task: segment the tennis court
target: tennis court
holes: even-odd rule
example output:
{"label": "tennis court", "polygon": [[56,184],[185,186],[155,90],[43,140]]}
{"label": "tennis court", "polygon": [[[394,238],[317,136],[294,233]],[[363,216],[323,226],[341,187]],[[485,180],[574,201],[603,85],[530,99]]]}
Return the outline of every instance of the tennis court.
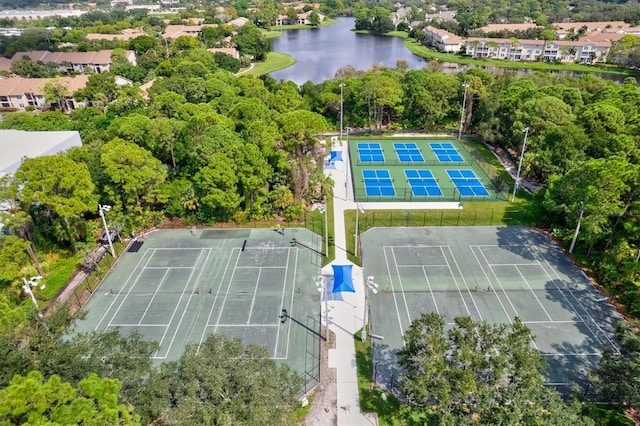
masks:
{"label": "tennis court", "polygon": [[271,229],[238,229],[198,230],[193,233],[188,230],[160,230],[149,234],[138,252],[125,252],[85,306],[88,315],[77,323],[77,331],[101,331],[117,329],[126,334],[137,329],[146,340],[159,342],[160,347],[153,357],[156,362],[178,360],[186,344],[203,342],[209,334],[214,333],[241,338],[245,344],[256,344],[266,348],[271,358],[287,363],[303,375],[314,376],[319,365],[316,358],[319,353],[319,296],[314,283],[320,271],[320,238],[305,229],[282,229],[277,232]]}
{"label": "tennis court", "polygon": [[371,335],[375,335],[373,356],[377,382],[389,387],[396,387],[398,374],[395,365],[395,351],[403,345],[402,336],[412,321],[422,313],[434,312],[443,316],[449,326],[457,316],[469,316],[477,321],[510,324],[517,315],[530,330],[536,339],[531,343],[548,362],[546,381],[562,391],[568,391],[571,383],[586,384],[586,375],[599,361],[603,342],[614,345],[615,325],[622,318],[555,243],[546,234],[521,226],[508,227],[462,227],[374,228],[361,235],[364,276],[372,277],[379,287],[379,293],[369,295]]}
{"label": "tennis court", "polygon": [[412,140],[411,142],[396,140],[381,140],[379,141],[353,141],[349,143],[351,174],[355,200],[359,202],[392,201],[449,201],[506,200],[506,195],[498,190],[473,157],[456,140],[446,141]]}

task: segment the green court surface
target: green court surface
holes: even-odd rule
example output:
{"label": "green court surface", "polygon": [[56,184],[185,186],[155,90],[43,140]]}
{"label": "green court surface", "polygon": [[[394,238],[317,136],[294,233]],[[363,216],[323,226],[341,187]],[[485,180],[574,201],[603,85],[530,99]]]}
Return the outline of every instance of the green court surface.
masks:
{"label": "green court surface", "polygon": [[547,361],[546,382],[562,391],[568,391],[570,382],[586,386],[586,375],[599,361],[603,342],[617,346],[614,340],[615,324],[622,318],[556,244],[544,233],[521,226],[503,227],[462,227],[374,228],[361,235],[364,276],[371,276],[380,288],[376,295],[369,293],[370,323],[374,354],[374,368],[377,382],[391,388],[397,386],[398,372],[395,365],[395,351],[403,345],[402,336],[412,321],[422,313],[434,312],[444,316],[446,324],[451,325],[456,316],[469,316],[477,321],[510,324],[517,315],[536,337],[532,344]]}
{"label": "green court surface", "polygon": [[[433,201],[453,201],[506,200],[505,194],[498,191],[482,168],[457,140],[453,139],[442,140],[408,139],[354,140],[349,140],[349,159],[351,166],[351,177],[356,201],[361,202],[390,201],[398,202],[414,201],[418,202]],[[479,185],[485,189],[488,195],[476,195],[456,186],[447,171],[471,171],[477,179]],[[431,173],[440,191],[428,191],[430,195],[426,195],[422,189],[411,184],[405,171],[415,174]],[[390,182],[380,182],[382,195],[372,191],[371,180],[367,183],[364,176],[372,174],[376,175],[381,172],[389,176]],[[450,145],[455,154],[451,156],[441,156],[433,147],[440,144]],[[411,149],[415,156],[409,155],[401,147],[406,143],[417,149]],[[447,158],[458,158],[463,161],[446,161]],[[389,185],[393,185],[393,195],[389,195]],[[367,186],[371,192],[367,194]],[[374,148],[367,148],[368,144]],[[377,186],[374,179],[373,185]]]}
{"label": "green court surface", "polygon": [[[272,229],[243,229],[191,230],[161,230],[149,233],[138,252],[125,252],[85,306],[88,315],[77,323],[76,332],[118,329],[124,334],[137,329],[147,340],[159,342],[160,347],[153,357],[156,362],[177,360],[188,343],[200,344],[212,332],[240,338],[247,344],[256,344],[266,348],[271,358],[287,363],[309,379],[318,377],[320,332],[319,317],[319,296],[315,284],[320,268],[320,238],[306,229],[291,228],[278,232]],[[286,321],[281,318],[283,308],[287,313]]]}

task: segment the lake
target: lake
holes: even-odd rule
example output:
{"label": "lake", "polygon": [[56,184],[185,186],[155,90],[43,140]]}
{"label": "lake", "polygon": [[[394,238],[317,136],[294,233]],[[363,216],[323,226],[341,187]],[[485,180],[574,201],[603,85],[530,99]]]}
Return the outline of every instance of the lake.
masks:
{"label": "lake", "polygon": [[427,61],[411,53],[404,45],[404,40],[398,37],[380,36],[356,33],[351,31],[354,27],[355,18],[337,18],[338,23],[325,27],[313,29],[291,30],[286,30],[283,35],[272,39],[272,47],[274,51],[285,53],[295,58],[297,62],[289,68],[270,73],[270,76],[277,80],[290,80],[300,85],[309,80],[317,84],[334,77],[337,70],[350,65],[359,70],[368,70],[375,64],[381,64],[389,68],[395,68],[398,60],[408,61],[410,69],[423,68],[427,65]]}
{"label": "lake", "polygon": [[[404,38],[354,33],[355,18],[340,17],[337,24],[314,29],[285,30],[283,35],[272,39],[272,47],[274,51],[285,53],[295,58],[297,62],[288,68],[268,74],[276,80],[290,80],[300,85],[308,81],[318,84],[326,80],[334,78],[336,71],[343,67],[351,66],[359,70],[367,70],[378,64],[394,69],[398,60],[405,60],[411,69],[425,68],[429,65],[426,60],[410,52],[404,45]],[[447,73],[458,73],[474,66],[443,62],[441,71]],[[494,74],[502,74],[508,72],[523,74],[535,72],[529,69],[507,69],[488,66],[483,68]],[[602,73],[593,73],[593,75],[621,83],[626,76]],[[579,77],[582,73],[568,71],[552,71],[562,76]]]}

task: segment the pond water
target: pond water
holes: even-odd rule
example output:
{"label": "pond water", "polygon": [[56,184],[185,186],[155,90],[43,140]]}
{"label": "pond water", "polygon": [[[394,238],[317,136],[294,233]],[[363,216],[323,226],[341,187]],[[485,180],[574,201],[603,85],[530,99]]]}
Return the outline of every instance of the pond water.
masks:
{"label": "pond water", "polygon": [[[354,33],[355,18],[337,18],[338,23],[329,26],[314,29],[286,30],[282,36],[272,39],[273,50],[291,55],[297,62],[288,68],[270,73],[270,76],[277,80],[290,80],[300,85],[309,80],[316,84],[335,77],[336,71],[343,67],[351,66],[358,70],[367,70],[378,64],[390,68],[395,68],[398,60],[407,61],[411,70],[427,67],[428,61],[410,52],[404,45],[404,40],[398,37],[380,36]],[[439,70],[446,73],[458,73],[474,66],[445,62],[439,64]],[[483,68],[496,75],[512,72],[519,74],[536,72],[530,69],[509,69],[488,66]],[[621,83],[626,76],[602,73],[593,73],[594,75]],[[567,71],[551,71],[563,76],[577,77],[583,73]]]}

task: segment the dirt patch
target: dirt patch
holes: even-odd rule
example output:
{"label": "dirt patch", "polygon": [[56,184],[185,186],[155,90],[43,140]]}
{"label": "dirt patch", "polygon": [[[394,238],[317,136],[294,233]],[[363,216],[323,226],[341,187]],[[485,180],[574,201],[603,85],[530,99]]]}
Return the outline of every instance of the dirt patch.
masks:
{"label": "dirt patch", "polygon": [[[304,424],[307,426],[324,426],[337,424],[337,391],[336,368],[328,368],[328,350],[335,348],[335,336],[333,332],[329,331],[329,336],[328,341],[321,341],[320,378],[320,383],[316,388],[312,395],[311,408],[305,419]],[[325,336],[326,327],[322,327],[322,332]]]}

